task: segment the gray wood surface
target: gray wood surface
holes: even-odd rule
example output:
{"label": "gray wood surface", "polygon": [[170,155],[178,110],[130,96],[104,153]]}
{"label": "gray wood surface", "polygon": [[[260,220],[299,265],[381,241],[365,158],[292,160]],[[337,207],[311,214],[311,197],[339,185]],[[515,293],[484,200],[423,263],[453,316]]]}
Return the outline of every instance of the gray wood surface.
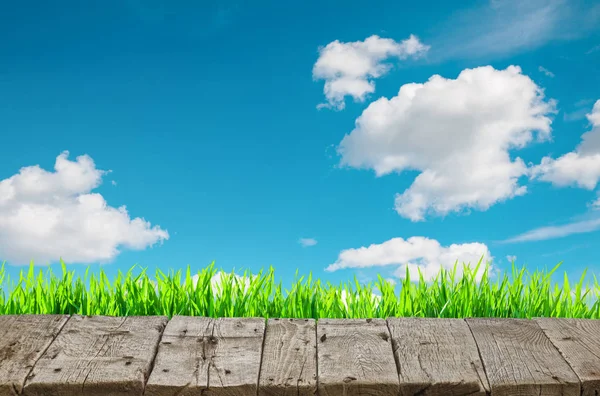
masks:
{"label": "gray wood surface", "polygon": [[580,380],[582,385],[582,396],[600,396],[600,320],[589,319],[545,318],[534,318],[545,334],[557,348],[563,357],[575,372]]}
{"label": "gray wood surface", "polygon": [[343,319],[294,319],[175,317],[169,321],[164,317],[125,317],[49,315],[0,315],[0,396],[101,396],[145,395],[150,396],[392,396],[484,396],[541,396],[600,396],[600,320],[551,318],[520,319],[494,318],[443,319],[433,318]]}
{"label": "gray wood surface", "polygon": [[154,396],[179,395],[194,395],[211,396],[228,396],[257,395],[257,390],[266,320],[262,318],[221,318],[213,319],[202,317],[192,317],[176,316],[168,324],[158,350],[154,368],[146,387],[146,394]]}
{"label": "gray wood surface", "polygon": [[399,389],[399,379],[392,348],[391,338],[385,319],[319,319],[317,327],[318,378],[318,391],[320,396],[357,396],[361,395],[378,396],[387,396],[398,395]]}
{"label": "gray wood surface", "polygon": [[145,381],[150,372],[160,337],[167,322],[167,318],[154,316],[142,317],[74,316],[68,321],[54,341],[37,362],[24,387],[23,394],[29,396],[57,396],[142,395]]}
{"label": "gray wood surface", "polygon": [[315,394],[317,389],[317,370],[316,321],[312,319],[275,319],[268,319],[266,330],[259,384],[259,396],[311,396]]}
{"label": "gray wood surface", "polygon": [[399,366],[400,395],[449,396],[469,395],[482,396],[489,392],[489,386],[478,351],[476,343],[466,322],[462,319],[417,318],[389,318],[387,321],[393,341],[394,356]]}
{"label": "gray wood surface", "polygon": [[69,315],[0,315],[0,396],[8,396],[20,393],[27,378],[35,364],[52,342],[69,318]]}
{"label": "gray wood surface", "polygon": [[495,318],[467,318],[466,320],[476,341],[493,396],[524,395],[565,396],[580,396],[580,383],[576,375],[535,321],[527,319]]}

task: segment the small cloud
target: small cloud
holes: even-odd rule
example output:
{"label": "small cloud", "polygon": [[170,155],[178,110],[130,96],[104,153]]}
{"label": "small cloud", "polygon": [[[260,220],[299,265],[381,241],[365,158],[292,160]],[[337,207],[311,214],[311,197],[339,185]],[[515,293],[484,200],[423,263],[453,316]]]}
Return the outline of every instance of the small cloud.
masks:
{"label": "small cloud", "polygon": [[600,210],[600,194],[595,201],[591,202],[588,206],[591,210]]}
{"label": "small cloud", "polygon": [[[472,271],[483,256],[483,260],[476,276],[478,282],[481,278],[487,262],[493,259],[487,246],[481,243],[452,244],[448,246],[441,246],[438,241],[424,237],[417,236],[406,239],[400,238],[394,238],[379,244],[372,244],[367,247],[353,248],[344,250],[340,253],[336,262],[328,266],[325,270],[331,272],[342,269],[351,268],[365,268],[397,265],[394,275],[400,278],[404,278],[408,267],[411,279],[419,279],[418,270],[420,269],[426,281],[432,280],[443,269],[452,271],[457,260],[456,272],[458,276],[462,276],[463,263],[469,265]],[[491,264],[488,269],[493,270]]]}
{"label": "small cloud", "polygon": [[543,73],[547,76],[552,78],[555,77],[554,73],[553,73],[547,69],[541,66],[539,66],[538,70]]}
{"label": "small cloud", "polygon": [[111,184],[114,186],[118,185],[116,184],[118,183],[114,180],[111,180]]}
{"label": "small cloud", "polygon": [[313,246],[317,244],[317,240],[313,238],[300,238],[298,242],[303,247],[308,247]]}
{"label": "small cloud", "polygon": [[574,106],[577,107],[585,106],[594,102],[594,101],[595,100],[587,98],[589,99],[582,99],[574,103]]}
{"label": "small cloud", "polygon": [[590,111],[588,109],[582,108],[569,113],[565,112],[563,115],[563,120],[567,122],[581,120],[586,118],[586,114]]}
{"label": "small cloud", "polygon": [[417,58],[429,50],[429,46],[422,44],[416,36],[412,35],[407,39],[401,42],[373,35],[362,41],[343,43],[336,40],[319,49],[319,57],[313,68],[313,79],[318,80],[325,80],[324,93],[328,102],[317,105],[317,109],[328,108],[339,110],[345,109],[345,96],[351,96],[357,101],[363,102],[367,95],[375,91],[374,79],[382,77],[391,70],[392,66],[383,62],[391,58],[404,59],[410,57]]}
{"label": "small cloud", "polygon": [[585,119],[587,114],[590,112],[590,108],[588,106],[595,100],[591,99],[582,99],[576,102],[575,101],[574,106],[575,110],[569,113],[565,112],[563,115],[563,120],[568,122],[571,121],[575,121]]}
{"label": "small cloud", "polygon": [[512,263],[512,262],[516,261],[517,257],[513,255],[507,255],[506,257],[508,261]]}
{"label": "small cloud", "polygon": [[587,51],[586,54],[587,55],[591,54],[595,52],[600,51],[600,45],[596,45],[596,46]]}

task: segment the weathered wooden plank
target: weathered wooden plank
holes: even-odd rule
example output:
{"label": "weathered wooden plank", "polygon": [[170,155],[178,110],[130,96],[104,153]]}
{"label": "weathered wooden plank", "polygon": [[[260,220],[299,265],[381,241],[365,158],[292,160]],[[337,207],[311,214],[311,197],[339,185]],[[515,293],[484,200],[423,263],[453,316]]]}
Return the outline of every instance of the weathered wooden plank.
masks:
{"label": "weathered wooden plank", "polygon": [[407,318],[388,318],[387,322],[392,338],[394,355],[399,368],[400,395],[446,396],[456,396],[465,395],[482,396],[489,392],[489,386],[478,351],[475,341],[468,326],[463,319],[429,318]]}
{"label": "weathered wooden plank", "polygon": [[0,315],[0,362],[0,396],[14,395],[21,392],[27,377],[36,363],[68,320],[69,315]]}
{"label": "weathered wooden plank", "polygon": [[397,395],[399,391],[399,379],[392,348],[390,335],[385,319],[320,319],[317,323],[318,385],[318,392],[320,396],[356,396],[361,395],[380,396]]}
{"label": "weathered wooden plank", "polygon": [[80,316],[73,315],[51,345],[37,362],[24,387],[23,394],[27,396],[68,396],[83,395],[87,396],[106,395],[142,395],[145,381],[149,374],[161,334],[167,323],[167,318],[154,316],[136,317]]}
{"label": "weathered wooden plank", "polygon": [[176,316],[168,323],[159,346],[153,370],[146,387],[146,396],[189,396],[193,395],[212,396],[227,396],[256,395],[265,327],[265,318],[216,318]]}
{"label": "weathered wooden plank", "polygon": [[273,318],[268,319],[262,356],[262,360],[259,383],[259,396],[312,396],[317,392],[316,327],[316,321],[312,319],[283,319]]}
{"label": "weathered wooden plank", "polygon": [[596,319],[561,318],[534,318],[545,334],[556,347],[575,372],[581,382],[582,388],[582,396],[596,396],[600,395],[600,320]]}
{"label": "weathered wooden plank", "polygon": [[576,375],[535,321],[527,319],[497,318],[467,318],[466,321],[476,341],[493,396],[515,395],[574,396],[580,396],[580,383]]}

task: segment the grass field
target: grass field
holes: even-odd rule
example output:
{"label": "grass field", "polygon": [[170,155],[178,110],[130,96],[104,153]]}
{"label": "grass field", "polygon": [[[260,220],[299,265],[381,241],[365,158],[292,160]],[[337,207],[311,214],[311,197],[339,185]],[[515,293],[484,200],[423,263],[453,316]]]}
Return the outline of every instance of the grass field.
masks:
{"label": "grass field", "polygon": [[223,276],[220,282],[214,282],[216,271],[213,263],[193,277],[188,266],[185,274],[179,271],[166,274],[158,269],[155,279],[151,279],[143,268],[137,276],[133,274],[134,266],[125,274],[119,272],[112,283],[102,271],[97,276],[86,271],[83,279],[76,278],[62,262],[63,277],[58,277],[51,272],[35,271],[33,264],[25,271],[21,271],[19,281],[13,282],[5,275],[4,263],[0,268],[0,314],[72,314],[122,316],[135,315],[181,315],[219,317],[352,318],[379,318],[412,316],[456,318],[473,317],[504,317],[521,318],[544,317],[600,318],[600,287],[594,273],[594,286],[584,291],[583,281],[587,270],[572,290],[565,272],[563,288],[551,284],[549,277],[562,263],[557,264],[548,274],[537,272],[528,275],[528,281],[524,283],[525,267],[517,271],[512,263],[512,281],[505,275],[495,283],[489,283],[487,263],[480,283],[476,283],[475,276],[481,264],[481,259],[474,269],[463,263],[463,277],[456,279],[457,262],[452,271],[441,270],[433,282],[425,282],[421,276],[418,282],[412,282],[408,272],[402,281],[399,294],[395,295],[394,286],[379,276],[376,284],[379,294],[373,293],[372,285],[361,286],[354,278],[355,290],[352,283],[323,287],[318,280],[313,282],[311,273],[303,284],[303,276],[283,295],[281,283],[275,285],[273,267],[265,274],[237,276],[233,273]]}

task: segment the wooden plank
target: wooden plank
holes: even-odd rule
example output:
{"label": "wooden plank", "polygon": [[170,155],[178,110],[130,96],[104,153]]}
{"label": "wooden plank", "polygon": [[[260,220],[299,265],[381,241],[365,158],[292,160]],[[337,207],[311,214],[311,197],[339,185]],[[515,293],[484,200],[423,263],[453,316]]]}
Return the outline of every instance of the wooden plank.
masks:
{"label": "wooden plank", "polygon": [[463,319],[429,318],[407,318],[388,318],[387,322],[392,338],[394,356],[399,368],[400,395],[413,395],[417,394],[425,396],[443,395],[454,396],[465,395],[482,396],[489,392],[489,386],[474,338],[468,326]]}
{"label": "wooden plank", "polygon": [[213,334],[213,319],[206,317],[174,316],[167,325],[160,342],[153,370],[149,377],[145,390],[145,395],[152,396],[172,395],[183,396],[200,395],[201,391],[208,387],[208,368],[205,355],[205,342]]}
{"label": "wooden plank", "polygon": [[175,316],[168,324],[159,347],[153,370],[146,387],[146,395],[153,396],[189,396],[193,395],[218,396],[256,395],[265,327],[265,318],[216,318]]}
{"label": "wooden plank", "polygon": [[580,396],[580,383],[576,375],[535,321],[527,319],[497,318],[467,318],[466,321],[476,341],[493,396],[513,395]]}
{"label": "wooden plank", "polygon": [[161,334],[167,324],[167,318],[154,316],[138,317],[133,316],[127,317],[87,316],[73,315],[51,345],[37,362],[24,387],[23,394],[29,396],[68,396],[83,395],[87,396],[106,395],[142,395],[145,381],[150,371]]}
{"label": "wooden plank", "polygon": [[262,356],[262,361],[259,382],[259,396],[311,396],[317,393],[317,370],[316,321],[312,319],[285,319],[273,318],[268,319]]}
{"label": "wooden plank", "polygon": [[35,364],[58,334],[69,318],[69,315],[0,315],[0,362],[0,396],[12,396],[21,392],[27,377],[33,368]]}
{"label": "wooden plank", "polygon": [[562,318],[534,318],[545,334],[556,347],[577,375],[582,384],[582,396],[596,396],[600,395],[600,320],[596,319]]}
{"label": "wooden plank", "polygon": [[379,396],[398,395],[399,389],[399,378],[393,353],[390,334],[385,319],[321,319],[317,321],[318,392],[320,396],[355,396],[362,395]]}

